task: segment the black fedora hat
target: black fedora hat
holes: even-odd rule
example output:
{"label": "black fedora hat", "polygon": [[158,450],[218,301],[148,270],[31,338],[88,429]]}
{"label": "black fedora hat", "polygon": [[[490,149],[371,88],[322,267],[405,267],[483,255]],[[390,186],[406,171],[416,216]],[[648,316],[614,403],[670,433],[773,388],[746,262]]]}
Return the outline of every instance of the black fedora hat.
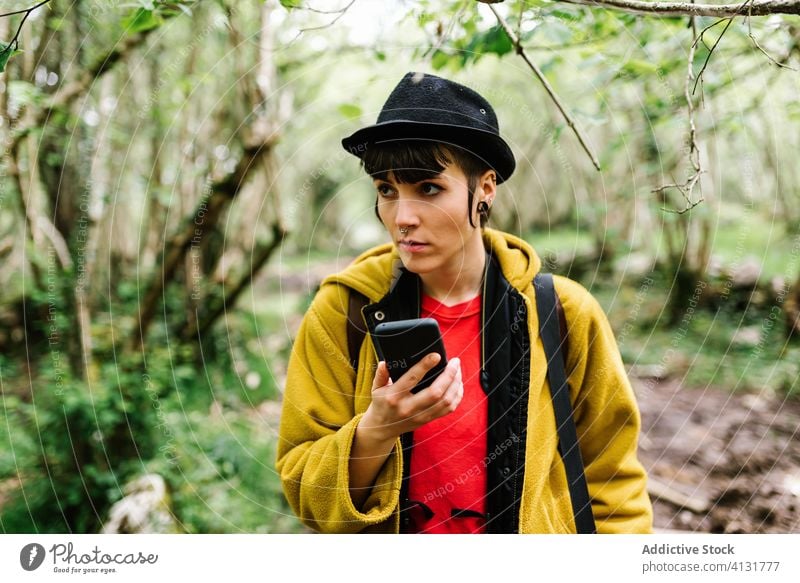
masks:
{"label": "black fedora hat", "polygon": [[497,183],[501,183],[510,177],[516,167],[515,159],[509,146],[500,136],[496,114],[488,101],[475,91],[462,85],[433,75],[412,72],[406,74],[389,96],[382,109],[375,124],[361,129],[342,140],[343,148],[361,159],[367,149],[373,145],[401,140],[430,140],[461,147],[481,159],[497,172]]}

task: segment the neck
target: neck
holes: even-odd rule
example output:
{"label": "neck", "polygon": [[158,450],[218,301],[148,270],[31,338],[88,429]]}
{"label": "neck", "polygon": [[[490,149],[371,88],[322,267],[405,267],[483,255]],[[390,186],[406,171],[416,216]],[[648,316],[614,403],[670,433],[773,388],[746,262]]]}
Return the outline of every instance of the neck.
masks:
{"label": "neck", "polygon": [[420,275],[422,282],[422,290],[425,294],[446,305],[455,305],[471,299],[482,292],[482,288],[486,257],[486,253],[483,245],[482,238],[476,238],[476,244],[469,249],[464,249],[462,261],[455,265],[429,273]]}

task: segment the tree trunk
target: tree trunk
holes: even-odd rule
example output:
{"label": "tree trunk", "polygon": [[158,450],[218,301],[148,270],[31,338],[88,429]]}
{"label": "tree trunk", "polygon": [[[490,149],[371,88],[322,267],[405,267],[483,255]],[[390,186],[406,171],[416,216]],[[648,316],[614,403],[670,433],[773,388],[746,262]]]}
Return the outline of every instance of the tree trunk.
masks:
{"label": "tree trunk", "polygon": [[192,214],[166,244],[158,266],[147,287],[147,291],[139,306],[130,344],[135,348],[142,347],[157,306],[162,297],[166,284],[174,279],[177,269],[183,262],[191,245],[201,245],[206,236],[215,228],[223,213],[237,196],[246,182],[253,167],[258,165],[258,159],[267,154],[272,148],[272,136],[263,136],[263,141],[247,145],[234,171],[226,177],[212,184],[210,195],[202,199]]}

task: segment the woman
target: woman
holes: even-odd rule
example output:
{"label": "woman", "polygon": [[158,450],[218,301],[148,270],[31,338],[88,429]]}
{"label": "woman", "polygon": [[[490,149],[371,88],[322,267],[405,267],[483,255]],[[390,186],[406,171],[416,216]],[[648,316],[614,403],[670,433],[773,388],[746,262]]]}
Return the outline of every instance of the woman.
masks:
{"label": "woman", "polygon": [[[488,102],[473,90],[430,74],[408,73],[390,95],[376,123],[343,140],[343,147],[361,159],[377,190],[376,213],[393,241],[365,252],[343,271],[324,280],[300,328],[289,364],[281,425],[277,465],[290,506],[307,525],[324,532],[483,532],[564,533],[577,532],[547,378],[547,361],[539,334],[534,279],[542,264],[531,246],[514,236],[485,228],[499,185],[511,175],[515,166],[513,154],[499,133],[496,115]],[[636,456],[640,418],[610,326],[596,300],[578,283],[556,276],[555,285],[569,329],[567,364],[572,405],[597,532],[650,532],[652,520],[645,473]],[[447,367],[431,386],[414,394],[410,391],[440,357],[433,353],[392,384],[384,362],[378,363],[368,334],[350,355],[354,324],[373,329],[378,323],[419,317],[434,317],[440,325],[448,358]],[[347,324],[355,297],[366,297],[361,322]]]}

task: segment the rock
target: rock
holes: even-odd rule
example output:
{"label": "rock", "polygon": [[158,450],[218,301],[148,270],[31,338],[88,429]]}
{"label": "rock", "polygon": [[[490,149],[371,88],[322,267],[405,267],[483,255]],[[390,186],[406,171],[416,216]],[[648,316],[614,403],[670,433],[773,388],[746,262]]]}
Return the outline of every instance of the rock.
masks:
{"label": "rock", "polygon": [[658,380],[663,380],[669,377],[669,370],[663,364],[634,364],[629,367],[628,376],[643,379],[651,378]]}
{"label": "rock", "polygon": [[770,281],[770,286],[771,290],[775,296],[784,296],[788,287],[788,283],[785,277],[779,276],[774,276]]}
{"label": "rock", "polygon": [[800,472],[796,475],[789,475],[785,477],[784,484],[784,489],[789,492],[795,496],[800,497]]}
{"label": "rock", "polygon": [[741,288],[750,288],[756,285],[762,270],[762,266],[755,257],[748,256],[740,263],[734,266],[730,270],[730,276],[734,287]]}
{"label": "rock", "polygon": [[650,253],[639,253],[637,252],[628,254],[614,263],[614,271],[626,276],[635,276],[642,277],[651,274],[655,268],[656,257]]}
{"label": "rock", "polygon": [[761,326],[751,326],[747,327],[744,327],[737,329],[732,338],[730,343],[751,347],[755,347],[760,343],[762,334]]}
{"label": "rock", "polygon": [[742,401],[743,405],[752,411],[760,413],[767,413],[770,409],[770,400],[761,394],[746,394],[742,396]]}
{"label": "rock", "polygon": [[166,481],[159,474],[147,474],[127,484],[123,490],[126,495],[112,506],[109,513],[109,519],[100,531],[104,534],[176,534],[182,532],[172,511],[171,498]]}
{"label": "rock", "polygon": [[708,277],[715,278],[722,276],[724,272],[724,262],[723,258],[718,255],[710,255],[709,262],[706,271]]}

